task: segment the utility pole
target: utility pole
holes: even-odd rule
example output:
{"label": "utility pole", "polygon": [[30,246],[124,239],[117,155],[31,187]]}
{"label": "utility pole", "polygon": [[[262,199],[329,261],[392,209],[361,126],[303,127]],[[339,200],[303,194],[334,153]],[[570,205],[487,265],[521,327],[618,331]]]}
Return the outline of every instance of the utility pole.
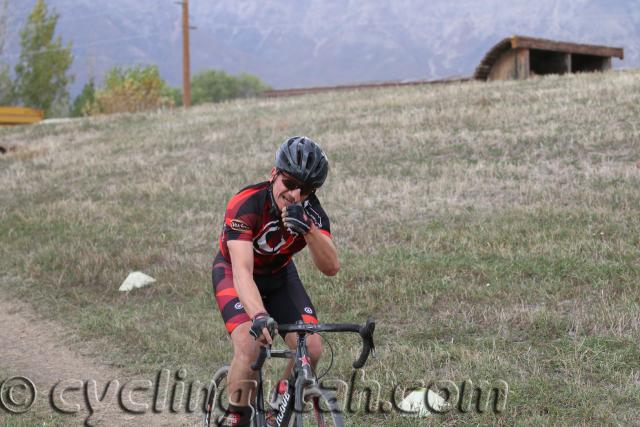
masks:
{"label": "utility pole", "polygon": [[183,104],[184,108],[189,108],[191,104],[190,83],[190,63],[189,40],[189,33],[190,29],[189,24],[189,17],[188,0],[181,0],[182,8],[182,24],[183,46]]}

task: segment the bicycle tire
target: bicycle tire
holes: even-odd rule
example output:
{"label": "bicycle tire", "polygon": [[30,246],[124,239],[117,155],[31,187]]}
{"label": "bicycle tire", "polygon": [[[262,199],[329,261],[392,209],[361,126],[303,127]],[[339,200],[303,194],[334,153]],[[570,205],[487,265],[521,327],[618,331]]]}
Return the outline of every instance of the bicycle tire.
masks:
{"label": "bicycle tire", "polygon": [[[332,391],[323,388],[316,386],[307,387],[304,392],[305,399],[309,397],[318,399],[318,406],[313,409],[309,408],[310,404],[306,404],[306,410],[291,417],[289,427],[315,426],[322,427],[344,427],[344,421],[341,408],[335,395]],[[214,427],[216,417],[223,414],[225,410],[222,404],[223,398],[229,366],[227,365],[220,368],[213,376],[210,384],[208,390],[203,423],[203,427]],[[251,423],[252,427],[256,427],[256,417],[254,417]]]}
{"label": "bicycle tire", "polygon": [[221,392],[224,388],[224,387],[229,369],[229,365],[225,365],[216,371],[209,386],[205,406],[203,424],[204,427],[214,427],[216,416],[224,414],[224,409],[221,404]]}
{"label": "bicycle tire", "polygon": [[[307,407],[311,405],[310,403],[304,406],[308,409],[296,414],[290,423],[290,427],[316,426],[321,427],[344,427],[344,420],[341,409],[336,396],[333,392],[315,385],[316,386],[307,387],[304,392],[305,400],[310,397],[314,401],[313,405],[313,409]],[[318,399],[316,404],[315,399]]]}

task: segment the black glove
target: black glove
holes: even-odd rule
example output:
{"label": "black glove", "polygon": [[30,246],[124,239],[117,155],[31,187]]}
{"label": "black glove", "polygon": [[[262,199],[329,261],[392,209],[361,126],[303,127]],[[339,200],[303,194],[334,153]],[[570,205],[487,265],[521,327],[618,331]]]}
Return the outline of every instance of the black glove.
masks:
{"label": "black glove", "polygon": [[282,216],[284,226],[293,234],[306,235],[310,230],[312,222],[310,218],[305,213],[303,206],[300,204],[293,204],[285,207]]}
{"label": "black glove", "polygon": [[263,336],[263,328],[267,328],[270,335],[273,338],[277,329],[277,322],[271,317],[266,313],[259,313],[254,317],[252,321],[252,325],[250,329],[250,333],[256,340],[262,336]]}

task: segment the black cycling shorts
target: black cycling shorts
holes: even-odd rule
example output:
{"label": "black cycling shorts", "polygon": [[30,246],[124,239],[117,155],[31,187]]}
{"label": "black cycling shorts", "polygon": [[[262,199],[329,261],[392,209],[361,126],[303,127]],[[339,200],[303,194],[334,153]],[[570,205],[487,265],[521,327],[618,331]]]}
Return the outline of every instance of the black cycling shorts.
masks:
{"label": "black cycling shorts", "polygon": [[[306,323],[318,323],[316,311],[307,294],[300,279],[293,259],[281,270],[271,275],[254,275],[254,280],[262,297],[265,308],[270,316],[274,318],[278,324],[290,324],[300,320]],[[239,299],[233,283],[232,267],[219,252],[213,261],[212,277],[213,289],[217,304],[224,320],[226,329],[230,334],[239,324],[251,321]]]}

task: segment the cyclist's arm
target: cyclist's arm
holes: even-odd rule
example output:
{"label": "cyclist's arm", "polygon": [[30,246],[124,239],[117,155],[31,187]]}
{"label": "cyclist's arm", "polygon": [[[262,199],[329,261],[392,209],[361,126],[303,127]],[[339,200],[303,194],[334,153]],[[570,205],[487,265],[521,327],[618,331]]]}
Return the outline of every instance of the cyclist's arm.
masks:
{"label": "cyclist's arm", "polygon": [[262,299],[253,278],[253,248],[251,242],[236,240],[227,242],[232,265],[233,279],[234,286],[240,300],[247,314],[253,319],[256,314],[266,312]]}
{"label": "cyclist's arm", "polygon": [[340,264],[337,255],[337,250],[331,237],[320,230],[314,223],[309,232],[305,235],[305,239],[311,253],[312,259],[317,268],[324,274],[328,276],[333,276],[337,274],[340,268]]}

